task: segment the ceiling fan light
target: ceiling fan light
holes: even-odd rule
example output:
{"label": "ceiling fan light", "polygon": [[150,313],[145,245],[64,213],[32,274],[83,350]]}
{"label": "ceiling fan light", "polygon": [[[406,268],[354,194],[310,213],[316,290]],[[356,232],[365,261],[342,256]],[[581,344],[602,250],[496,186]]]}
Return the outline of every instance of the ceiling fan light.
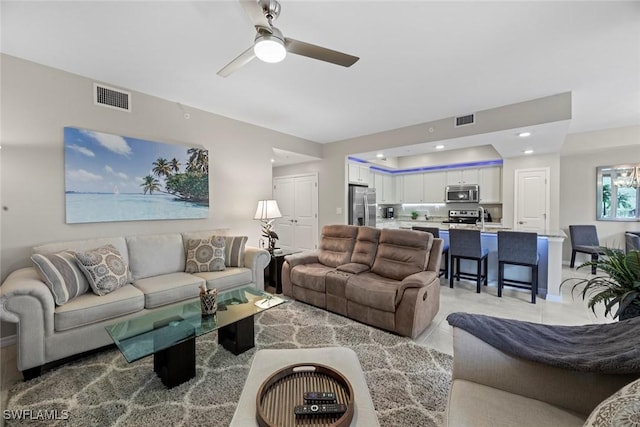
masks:
{"label": "ceiling fan light", "polygon": [[254,46],[254,52],[257,57],[264,62],[273,63],[281,62],[286,56],[286,49],[282,40],[272,35],[264,35],[255,40]]}

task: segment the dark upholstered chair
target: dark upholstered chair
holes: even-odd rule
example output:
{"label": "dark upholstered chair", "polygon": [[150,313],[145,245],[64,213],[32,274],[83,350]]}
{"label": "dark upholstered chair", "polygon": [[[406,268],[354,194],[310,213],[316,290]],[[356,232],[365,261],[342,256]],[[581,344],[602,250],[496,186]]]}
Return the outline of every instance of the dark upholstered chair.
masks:
{"label": "dark upholstered chair", "polygon": [[632,250],[640,250],[640,232],[626,232],[625,235],[625,249],[626,253],[628,253]]}
{"label": "dark upholstered chair", "polygon": [[[448,271],[449,269],[449,245],[446,243],[444,243],[442,252],[443,266],[440,270],[439,277],[443,275],[447,278],[449,277]],[[436,227],[425,227],[413,226],[412,229],[414,230],[426,232],[430,233],[436,238],[440,238],[439,229]]]}
{"label": "dark upholstered chair", "polygon": [[[480,293],[482,281],[487,286],[488,274],[488,249],[482,248],[481,239],[481,235],[480,230],[449,229],[449,251],[451,257],[449,279],[450,288],[453,288],[454,277],[459,282],[460,277],[468,279],[476,279],[477,293]],[[460,259],[472,260],[476,262],[477,267],[475,273],[460,272]]]}
{"label": "dark upholstered chair", "polygon": [[[531,290],[531,303],[535,304],[538,285],[538,266],[539,256],[537,250],[537,233],[525,232],[501,231],[497,233],[499,270],[498,273],[498,297],[502,297],[502,290],[504,285]],[[504,278],[504,268],[506,264],[525,266],[531,268],[531,282]]]}
{"label": "dark upholstered chair", "polygon": [[[570,267],[574,269],[575,261],[576,252],[591,254],[591,261],[597,261],[600,255],[604,253],[604,248],[600,246],[596,228],[594,225],[569,225],[570,237],[572,248]],[[594,265],[591,269],[592,274],[596,274],[596,266]]]}

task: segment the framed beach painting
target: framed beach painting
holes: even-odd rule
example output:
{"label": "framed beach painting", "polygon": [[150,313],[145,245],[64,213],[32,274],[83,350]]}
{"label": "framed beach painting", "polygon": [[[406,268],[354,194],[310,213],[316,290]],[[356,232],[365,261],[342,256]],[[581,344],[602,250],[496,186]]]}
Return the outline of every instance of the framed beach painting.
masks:
{"label": "framed beach painting", "polygon": [[202,148],[156,142],[65,126],[64,131],[66,224],[145,220],[192,219],[207,218],[209,212],[208,151]]}

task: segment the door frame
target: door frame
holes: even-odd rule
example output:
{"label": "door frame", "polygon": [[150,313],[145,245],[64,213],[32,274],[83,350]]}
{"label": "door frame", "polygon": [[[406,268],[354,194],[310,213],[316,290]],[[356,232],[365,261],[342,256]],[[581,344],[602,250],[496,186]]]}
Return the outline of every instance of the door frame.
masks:
{"label": "door frame", "polygon": [[513,230],[517,230],[519,214],[518,209],[520,194],[519,196],[519,182],[521,173],[537,171],[543,171],[545,176],[545,230],[549,230],[550,226],[550,205],[551,201],[550,188],[550,167],[538,167],[534,168],[515,169],[514,202]]}

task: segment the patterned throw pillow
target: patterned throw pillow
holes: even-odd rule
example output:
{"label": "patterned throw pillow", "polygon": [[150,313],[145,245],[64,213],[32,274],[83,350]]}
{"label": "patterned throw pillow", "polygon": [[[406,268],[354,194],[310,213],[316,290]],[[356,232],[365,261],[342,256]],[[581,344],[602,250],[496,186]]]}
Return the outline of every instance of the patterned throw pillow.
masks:
{"label": "patterned throw pillow", "polygon": [[221,271],[225,270],[225,245],[226,241],[224,237],[220,236],[213,236],[208,239],[189,239],[187,242],[187,252],[185,272],[189,273],[204,272]]}
{"label": "patterned throw pillow", "polygon": [[583,427],[631,427],[640,425],[640,378],[622,388],[598,405],[591,413]]}
{"label": "patterned throw pillow", "polygon": [[248,236],[220,236],[226,239],[225,258],[225,265],[229,267],[244,267],[244,259],[245,247],[248,240]]}
{"label": "patterned throw pillow", "polygon": [[87,292],[89,288],[89,284],[84,274],[78,267],[76,261],[74,252],[70,251],[64,251],[52,254],[35,254],[30,258],[43,281],[48,287],[53,295],[56,305],[60,306],[72,299]]}
{"label": "patterned throw pillow", "polygon": [[92,289],[97,295],[103,296],[127,284],[128,282],[128,267],[124,259],[118,251],[113,245],[106,245],[89,251],[76,253],[75,257],[79,267],[84,273],[87,278]]}

